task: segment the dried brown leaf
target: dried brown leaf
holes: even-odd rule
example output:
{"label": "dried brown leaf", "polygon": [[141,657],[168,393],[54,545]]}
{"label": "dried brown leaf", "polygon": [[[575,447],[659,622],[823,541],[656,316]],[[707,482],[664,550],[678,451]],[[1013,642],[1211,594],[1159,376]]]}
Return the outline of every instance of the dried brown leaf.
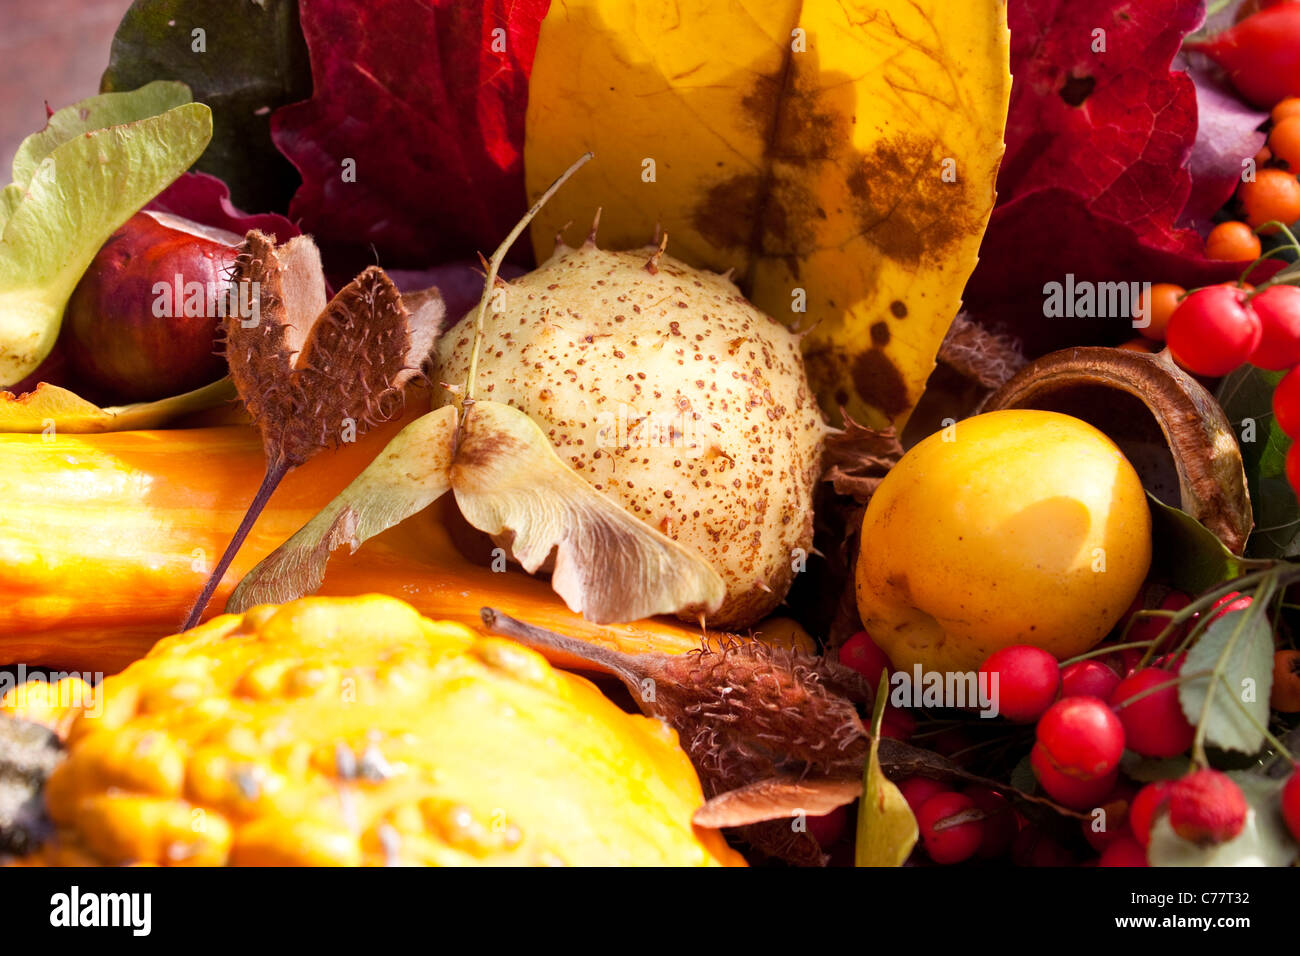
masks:
{"label": "dried brown leaf", "polygon": [[844,425],[843,430],[829,435],[825,442],[823,480],[831,483],[838,494],[849,496],[863,504],[867,501],[893,466],[902,457],[903,449],[894,428],[890,427],[879,430],[862,425],[851,418],[845,410],[841,409]]}
{"label": "dried brown leaf", "polygon": [[842,779],[822,778],[801,779],[787,775],[779,777],[762,779],[718,795],[710,799],[695,812],[691,821],[696,825],[713,828],[737,827],[757,823],[794,817],[801,813],[819,817],[850,803],[862,794],[861,776],[846,777]]}

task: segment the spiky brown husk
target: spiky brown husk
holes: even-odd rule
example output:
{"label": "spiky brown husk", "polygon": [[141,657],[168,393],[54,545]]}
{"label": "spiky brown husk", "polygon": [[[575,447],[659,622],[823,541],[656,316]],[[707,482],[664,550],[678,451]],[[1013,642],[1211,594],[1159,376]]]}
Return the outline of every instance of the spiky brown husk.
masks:
{"label": "spiky brown husk", "polygon": [[[536,647],[563,651],[612,671],[623,681],[643,712],[671,725],[699,774],[705,795],[709,798],[764,778],[782,776],[798,778],[860,776],[870,742],[854,701],[867,703],[872,693],[855,672],[819,656],[716,636],[717,649],[708,645],[684,655],[649,654],[629,655],[537,628],[485,607],[482,617],[489,628]],[[812,835],[794,829],[788,820],[774,820],[739,828],[737,834],[759,852],[799,865],[821,865],[826,860]]]}
{"label": "spiky brown husk", "polygon": [[317,276],[318,260],[296,255],[291,266],[285,263],[270,237],[255,231],[249,233],[234,266],[234,282],[254,284],[260,305],[261,321],[249,327],[235,314],[224,322],[226,354],[237,390],[262,433],[269,460],[296,466],[308,460],[317,450],[340,441],[350,421],[356,437],[400,411],[403,387],[418,375],[433,345],[437,322],[414,322],[394,284],[379,267],[370,266],[319,310],[303,290],[324,284],[323,274]]}

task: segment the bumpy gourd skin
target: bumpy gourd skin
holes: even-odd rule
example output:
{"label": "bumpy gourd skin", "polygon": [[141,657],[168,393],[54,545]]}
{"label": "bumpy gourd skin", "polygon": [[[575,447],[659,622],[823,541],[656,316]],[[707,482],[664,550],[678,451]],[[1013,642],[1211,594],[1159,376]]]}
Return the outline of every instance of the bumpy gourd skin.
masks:
{"label": "bumpy gourd skin", "polygon": [[[549,261],[505,287],[502,313],[488,315],[476,384],[477,396],[511,405],[531,415],[575,472],[650,526],[702,554],[728,585],[724,604],[708,618],[710,626],[740,628],[756,622],[779,604],[791,585],[799,553],[805,556],[812,543],[812,495],[827,429],[808,384],[797,336],[749,304],[728,277],[696,269],[650,248],[632,252],[604,251],[589,242],[576,250],[560,245]],[[455,385],[466,381],[474,334],[473,311],[438,342],[435,381]]]}
{"label": "bumpy gourd skin", "polygon": [[147,657],[105,681],[102,716],[77,716],[68,733],[68,756],[48,780],[45,800],[60,834],[40,855],[40,862],[191,865],[462,865],[467,864],[708,865],[744,863],[716,832],[693,829],[690,816],[703,800],[698,779],[671,730],[657,721],[625,714],[583,679],[553,669],[540,655],[508,640],[483,637],[456,623],[429,621],[395,598],[372,595],[350,598],[311,598],[222,617],[159,643]]}

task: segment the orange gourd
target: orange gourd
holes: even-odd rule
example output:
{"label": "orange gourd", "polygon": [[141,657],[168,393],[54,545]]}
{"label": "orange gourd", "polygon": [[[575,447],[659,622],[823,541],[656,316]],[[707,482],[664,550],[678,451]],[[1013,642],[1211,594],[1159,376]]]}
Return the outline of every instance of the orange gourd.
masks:
{"label": "orange gourd", "polygon": [[146,657],[104,681],[99,701],[71,721],[65,758],[45,784],[46,806],[58,832],[29,862],[188,865],[546,865],[744,865],[718,832],[694,828],[690,817],[704,799],[696,773],[667,724],[621,711],[586,680],[554,669],[542,656],[507,639],[484,637],[456,623],[423,619],[412,607],[387,596],[370,595],[347,598],[311,598],[224,616],[157,644]]}
{"label": "orange gourd", "polygon": [[[55,435],[0,434],[0,599],[5,626],[0,632],[0,665],[23,663],[113,673],[144,654],[157,640],[178,630],[208,573],[236,527],[264,472],[261,442],[250,427],[228,426],[184,430]],[[628,651],[684,652],[700,645],[700,631],[665,619],[621,625],[595,625],[570,612],[544,581],[515,570],[499,572],[468,562],[456,549],[434,506],[371,541],[351,556],[341,549],[332,560],[320,594],[386,593],[401,597],[423,613],[477,627],[480,607],[489,604],[532,623]],[[290,474],[276,492],[218,590],[208,614],[217,614],[240,578],[333,498],[427,404],[411,395],[406,416],[334,451],[325,452]]]}

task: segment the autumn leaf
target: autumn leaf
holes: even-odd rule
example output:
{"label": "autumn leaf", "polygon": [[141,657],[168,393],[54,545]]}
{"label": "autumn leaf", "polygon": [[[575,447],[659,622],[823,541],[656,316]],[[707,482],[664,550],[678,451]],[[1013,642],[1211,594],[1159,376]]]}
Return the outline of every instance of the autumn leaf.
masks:
{"label": "autumn leaf", "polygon": [[272,109],[306,98],[313,89],[295,0],[134,0],[114,35],[109,64],[100,83],[103,91],[129,90],[153,80],[180,80],[189,86],[196,101],[209,105],[213,112],[213,138],[196,168],[221,178],[233,191],[237,204],[254,209],[282,209],[298,183],[296,172],[271,142],[269,127]]}
{"label": "autumn leaf", "polygon": [[[1200,24],[1205,8],[1198,0],[1149,0],[1121,5],[1105,0],[1013,0],[1008,4],[1013,82],[1007,125],[1007,153],[997,178],[998,200],[980,251],[980,263],[965,291],[966,308],[985,325],[1017,335],[1031,357],[1076,344],[1114,344],[1134,334],[1129,315],[1045,319],[1044,286],[1072,275],[1077,283],[1168,281],[1190,288],[1237,278],[1245,264],[1208,261],[1198,232],[1180,226],[1185,213],[1195,219],[1217,187],[1205,182],[1194,190],[1191,170],[1220,184],[1223,166],[1208,140],[1196,151],[1200,105],[1193,80],[1173,64],[1186,35]],[[1254,282],[1279,268],[1266,262]]]}
{"label": "autumn leaf", "polygon": [[915,847],[919,833],[917,822],[899,787],[885,776],[880,759],[881,726],[889,688],[887,674],[882,674],[873,709],[871,741],[862,778],[862,801],[859,809],[855,850],[855,865],[861,867],[900,867]]}
{"label": "autumn leaf", "polygon": [[278,242],[285,242],[301,234],[301,230],[286,218],[276,213],[249,214],[233,205],[229,188],[224,181],[215,176],[200,172],[188,172],[183,174],[149,203],[145,209],[166,213],[243,236],[251,230],[257,230],[275,237]]}
{"label": "autumn leaf", "polygon": [[1009,84],[1003,3],[992,1],[876,0],[872,2],[691,0],[669,5],[642,0],[575,0],[553,7],[542,26],[530,92],[525,161],[530,196],[545,187],[544,176],[576,150],[590,149],[598,156],[580,189],[558,198],[532,226],[534,248],[543,259],[566,221],[588,223],[596,206],[603,207],[601,234],[610,247],[641,247],[657,222],[679,256],[696,266],[735,271],[742,288],[757,306],[787,324],[810,329],[804,345],[811,379],[828,414],[837,417],[839,404],[866,425],[902,424],[924,387],[940,343],[955,314],[993,201]]}
{"label": "autumn leaf", "polygon": [[271,120],[274,142],[300,171],[303,181],[290,206],[291,217],[317,238],[333,275],[350,275],[379,258],[387,266],[420,268],[494,247],[526,206],[523,182],[523,134],[529,75],[539,24],[550,0],[433,0],[423,3],[362,4],[340,0],[317,0],[301,5],[302,28],[310,54],[313,89],[312,99],[278,109]]}
{"label": "autumn leaf", "polygon": [[235,388],[228,377],[189,392],[154,401],[120,406],[101,407],[64,388],[43,381],[27,394],[15,395],[8,391],[0,391],[0,433],[92,433],[159,428],[186,414],[207,409],[235,399]]}

